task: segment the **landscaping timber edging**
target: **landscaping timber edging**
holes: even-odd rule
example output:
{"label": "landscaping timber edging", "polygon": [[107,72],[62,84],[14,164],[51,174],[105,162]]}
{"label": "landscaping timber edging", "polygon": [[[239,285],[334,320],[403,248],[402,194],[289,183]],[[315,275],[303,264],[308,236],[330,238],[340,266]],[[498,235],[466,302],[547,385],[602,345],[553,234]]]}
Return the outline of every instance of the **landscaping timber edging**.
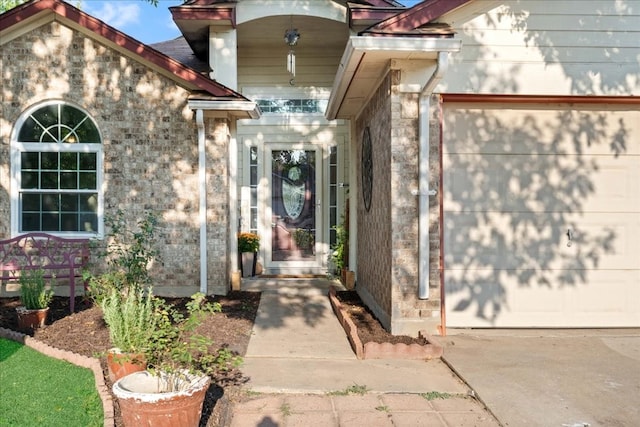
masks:
{"label": "landscaping timber edging", "polygon": [[443,353],[443,347],[436,339],[424,331],[420,331],[419,335],[427,341],[426,345],[414,344],[399,344],[368,342],[363,344],[358,335],[356,326],[344,309],[336,294],[336,288],[331,286],[329,292],[329,298],[334,312],[345,332],[352,348],[358,359],[431,359],[440,358]]}

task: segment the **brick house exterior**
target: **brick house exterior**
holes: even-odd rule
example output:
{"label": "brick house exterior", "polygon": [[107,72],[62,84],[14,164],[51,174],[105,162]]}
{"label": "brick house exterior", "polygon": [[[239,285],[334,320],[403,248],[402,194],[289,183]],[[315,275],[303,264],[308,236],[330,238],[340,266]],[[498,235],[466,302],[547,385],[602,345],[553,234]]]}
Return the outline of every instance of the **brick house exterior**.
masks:
{"label": "brick house exterior", "polygon": [[[187,295],[199,290],[222,295],[230,289],[231,276],[238,271],[236,231],[253,231],[260,235],[259,267],[268,275],[326,275],[334,270],[330,259],[341,215],[349,214],[349,269],[356,274],[356,291],[393,334],[446,333],[446,327],[592,327],[640,325],[640,288],[634,255],[640,251],[637,157],[640,153],[640,80],[636,34],[637,8],[620,8],[617,2],[600,2],[603,10],[578,12],[573,1],[497,2],[425,0],[409,8],[393,0],[315,1],[292,12],[290,2],[193,0],[169,9],[183,37],[147,47],[61,0],[33,0],[0,16],[0,68],[2,75],[0,122],[0,239],[22,233],[32,213],[20,199],[34,188],[19,188],[22,173],[34,175],[20,155],[33,149],[35,142],[18,139],[19,129],[39,106],[65,104],[88,116],[100,133],[100,148],[87,147],[99,154],[97,201],[89,237],[104,236],[103,217],[122,207],[132,223],[148,210],[159,214],[162,264],[151,269],[159,295]],[[61,141],[59,152],[81,152]],[[295,235],[306,236],[307,247],[300,246]]]}

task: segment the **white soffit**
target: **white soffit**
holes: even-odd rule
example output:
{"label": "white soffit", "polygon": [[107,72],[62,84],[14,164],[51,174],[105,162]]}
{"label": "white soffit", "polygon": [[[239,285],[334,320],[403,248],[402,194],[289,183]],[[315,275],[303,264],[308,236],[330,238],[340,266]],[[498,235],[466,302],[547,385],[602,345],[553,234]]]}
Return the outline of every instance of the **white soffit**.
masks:
{"label": "white soffit", "polygon": [[260,110],[255,102],[251,101],[237,101],[215,100],[191,99],[187,102],[190,109],[196,110],[200,109],[205,110],[225,112],[235,116],[239,116],[239,118],[248,118],[255,119],[260,118],[261,114]]}
{"label": "white soffit", "polygon": [[325,116],[330,120],[338,118],[349,118],[355,116],[376,86],[392,59],[403,60],[436,60],[438,52],[458,52],[461,47],[461,41],[448,38],[388,37],[352,36],[349,40],[344,52],[334,81],[333,90]]}

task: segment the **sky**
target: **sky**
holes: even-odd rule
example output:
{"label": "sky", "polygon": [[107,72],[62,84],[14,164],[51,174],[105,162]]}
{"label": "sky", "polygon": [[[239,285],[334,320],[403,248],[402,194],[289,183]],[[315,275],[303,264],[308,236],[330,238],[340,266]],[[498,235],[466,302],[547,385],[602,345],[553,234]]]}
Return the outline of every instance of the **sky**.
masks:
{"label": "sky", "polygon": [[[141,0],[112,0],[108,1],[98,0],[66,0],[75,5],[79,2],[82,10],[102,20],[111,26],[144,43],[149,44],[172,39],[181,34],[173,22],[168,7],[182,4],[183,0],[159,0],[157,7]],[[420,0],[408,0],[400,2],[410,7]]]}

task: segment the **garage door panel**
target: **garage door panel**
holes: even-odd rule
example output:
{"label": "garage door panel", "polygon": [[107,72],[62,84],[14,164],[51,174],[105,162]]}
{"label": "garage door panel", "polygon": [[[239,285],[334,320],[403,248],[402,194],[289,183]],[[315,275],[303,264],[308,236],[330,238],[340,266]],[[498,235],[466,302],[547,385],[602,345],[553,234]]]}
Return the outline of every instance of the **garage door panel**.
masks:
{"label": "garage door panel", "polygon": [[464,117],[445,115],[445,127],[455,130],[457,138],[454,145],[449,146],[451,153],[510,154],[523,154],[533,156],[561,154],[596,155],[640,155],[640,141],[632,139],[630,135],[640,135],[640,113],[637,108],[624,111],[602,111],[580,106],[581,110],[567,110],[565,106],[560,106],[556,109],[534,109],[526,105],[519,106],[515,105],[508,109],[487,105],[480,108],[464,108],[463,104],[451,104],[446,105],[448,110],[464,111]]}
{"label": "garage door panel", "polygon": [[446,195],[447,209],[457,211],[507,211],[556,212],[594,211],[605,212],[640,212],[640,182],[637,170],[640,166],[640,157],[630,156],[621,157],[607,156],[596,156],[566,157],[560,160],[551,158],[535,159],[527,155],[463,154],[449,152],[443,164],[445,179],[448,185]]}
{"label": "garage door panel", "polygon": [[506,109],[495,105],[470,108],[445,103],[443,153],[444,255],[447,326],[553,327],[640,326],[640,113],[636,110],[606,111],[570,106],[523,106]]}
{"label": "garage door panel", "polygon": [[[516,273],[512,271],[496,271],[492,270],[468,272],[447,270],[447,283],[454,283],[458,285],[446,295],[448,327],[527,327],[617,327],[640,326],[640,288],[634,285],[640,278],[619,270],[590,271],[588,284],[564,285],[549,286],[545,284],[524,286],[518,282]],[[488,278],[500,278],[499,282]],[[611,295],[617,295],[617,298],[607,298]]]}

